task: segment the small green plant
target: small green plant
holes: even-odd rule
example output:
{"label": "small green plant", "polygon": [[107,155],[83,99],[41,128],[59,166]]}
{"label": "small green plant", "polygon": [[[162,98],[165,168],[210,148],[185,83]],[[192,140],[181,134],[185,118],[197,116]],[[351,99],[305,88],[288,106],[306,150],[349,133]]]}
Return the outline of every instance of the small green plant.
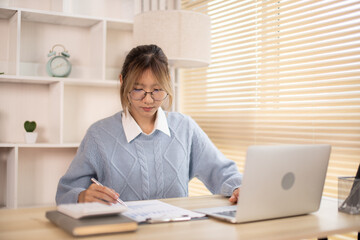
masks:
{"label": "small green plant", "polygon": [[36,122],[34,121],[29,122],[31,121],[26,121],[25,120],[24,127],[27,133],[28,132],[33,132],[36,128]]}

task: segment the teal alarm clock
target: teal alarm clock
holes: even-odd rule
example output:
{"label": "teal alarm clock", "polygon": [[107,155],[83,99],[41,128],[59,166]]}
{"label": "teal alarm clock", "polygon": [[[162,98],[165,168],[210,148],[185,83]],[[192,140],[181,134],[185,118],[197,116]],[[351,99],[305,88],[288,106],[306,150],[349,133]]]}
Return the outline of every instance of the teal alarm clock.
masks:
{"label": "teal alarm clock", "polygon": [[[54,77],[68,77],[71,72],[72,66],[68,58],[70,58],[70,55],[63,45],[59,44],[55,44],[49,52],[48,55],[50,58],[47,63],[46,68],[48,75]],[[61,47],[63,51],[57,53],[55,50],[56,47]]]}

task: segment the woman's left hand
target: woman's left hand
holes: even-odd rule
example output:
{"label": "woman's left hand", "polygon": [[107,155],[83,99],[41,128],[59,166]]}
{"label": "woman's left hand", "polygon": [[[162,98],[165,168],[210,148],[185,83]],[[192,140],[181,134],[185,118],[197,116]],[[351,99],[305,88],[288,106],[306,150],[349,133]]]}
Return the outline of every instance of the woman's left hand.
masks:
{"label": "woman's left hand", "polygon": [[241,188],[236,188],[233,192],[232,196],[229,198],[229,200],[230,202],[235,204],[236,203],[237,203],[239,195],[240,189]]}

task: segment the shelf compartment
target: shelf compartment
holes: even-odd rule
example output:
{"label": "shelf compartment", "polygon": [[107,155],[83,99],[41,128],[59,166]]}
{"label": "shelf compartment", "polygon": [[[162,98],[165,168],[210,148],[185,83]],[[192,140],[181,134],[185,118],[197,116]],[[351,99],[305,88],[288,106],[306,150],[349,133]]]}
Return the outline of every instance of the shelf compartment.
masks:
{"label": "shelf compartment", "polygon": [[71,162],[76,154],[77,148],[23,148],[21,146],[18,150],[18,174],[17,178],[18,183],[17,192],[17,207],[23,207],[41,205],[55,205],[55,197],[59,179],[64,175]]}
{"label": "shelf compartment", "polygon": [[107,22],[106,41],[106,71],[105,69],[106,74],[105,79],[110,80],[118,80],[120,75],[122,66],[124,62],[126,56],[133,46],[133,33],[131,29],[120,28],[117,22]]}
{"label": "shelf compartment", "polygon": [[17,205],[17,192],[15,188],[17,185],[17,170],[18,164],[17,160],[18,156],[18,149],[13,147],[1,147],[0,150],[0,189],[2,189],[0,192],[0,207],[15,208]]}
{"label": "shelf compartment", "polygon": [[64,11],[74,14],[84,15],[97,17],[104,18],[115,18],[125,20],[133,20],[133,11],[128,11],[134,9],[134,0],[100,0],[102,1],[94,0],[78,0],[74,1],[68,0],[63,0],[65,4],[64,5]]}
{"label": "shelf compartment", "polygon": [[0,4],[0,6],[4,7],[13,8],[28,8],[40,10],[51,11],[62,11],[62,8],[63,0],[38,0],[34,1],[22,0],[2,0]]}
{"label": "shelf compartment", "polygon": [[19,33],[19,23],[20,21],[19,14],[16,10],[4,9],[0,9],[0,30],[1,34],[0,41],[0,72],[7,74],[17,74],[18,67],[17,62],[19,45],[18,41]]}
{"label": "shelf compartment", "polygon": [[134,4],[133,0],[100,0],[102,1],[96,0],[39,0],[35,1],[23,0],[2,0],[0,3],[0,7],[13,8],[20,8],[27,9],[30,11],[34,11],[55,12],[61,12],[66,13],[70,15],[82,15],[87,17],[106,18],[114,18],[128,20],[133,20],[133,11],[129,11],[129,9],[134,9]]}
{"label": "shelf compartment", "polygon": [[63,143],[76,142],[81,142],[86,132],[90,125],[99,120],[112,115],[121,110],[121,107],[119,93],[119,87],[89,86],[80,86],[68,84],[64,84],[64,112],[63,127],[64,125],[63,134]]}
{"label": "shelf compartment", "polygon": [[60,94],[60,87],[59,83],[41,84],[14,83],[4,82],[0,82],[0,143],[24,143],[24,135],[25,131],[23,125],[26,120],[38,122],[36,132],[38,132],[38,143],[60,143]]}
{"label": "shelf compartment", "polygon": [[[73,78],[88,79],[104,79],[103,69],[104,63],[103,49],[105,44],[103,34],[105,22],[99,20],[82,18],[70,17],[59,15],[54,15],[30,12],[22,12],[21,33],[20,71],[19,75],[24,76],[37,76],[44,77],[48,76],[46,69],[46,65],[49,58],[46,56],[55,44],[63,44],[70,55],[69,61],[72,63],[72,70],[69,77]],[[74,20],[77,25],[67,25]],[[54,49],[58,52],[62,51],[61,47]]]}

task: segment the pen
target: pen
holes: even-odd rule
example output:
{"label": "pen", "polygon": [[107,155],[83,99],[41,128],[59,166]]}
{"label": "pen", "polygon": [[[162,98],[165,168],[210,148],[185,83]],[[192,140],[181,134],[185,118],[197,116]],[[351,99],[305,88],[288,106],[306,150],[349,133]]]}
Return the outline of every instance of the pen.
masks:
{"label": "pen", "polygon": [[[91,181],[96,184],[100,186],[103,186],[101,183],[94,178],[91,178]],[[118,202],[123,205],[127,207],[128,206],[124,203],[126,202],[124,202],[119,198],[117,198],[117,202]]]}

